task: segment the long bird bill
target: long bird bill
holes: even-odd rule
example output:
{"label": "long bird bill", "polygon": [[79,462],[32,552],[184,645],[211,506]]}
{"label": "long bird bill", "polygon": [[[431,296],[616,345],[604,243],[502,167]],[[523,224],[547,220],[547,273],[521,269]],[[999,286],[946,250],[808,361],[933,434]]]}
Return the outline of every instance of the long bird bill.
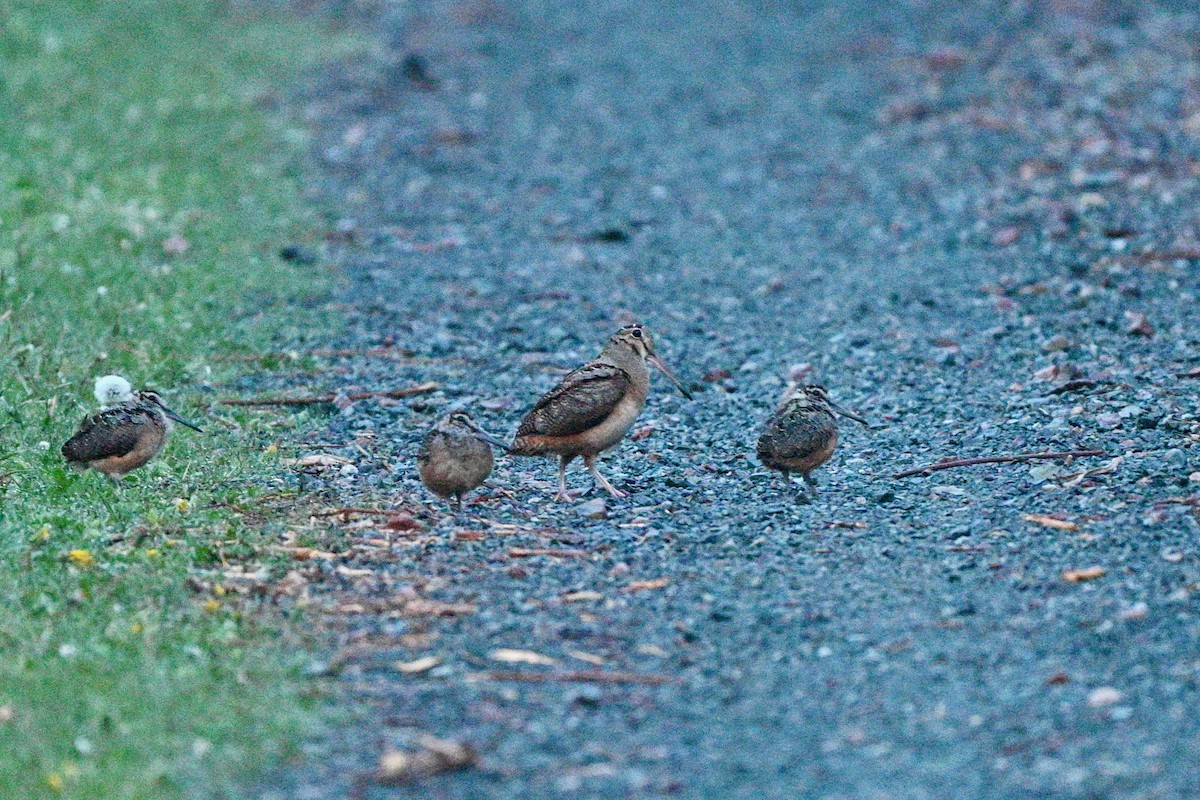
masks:
{"label": "long bird bill", "polygon": [[688,400],[693,400],[692,396],[687,390],[676,376],[666,365],[657,354],[651,353],[646,356],[646,360],[664,374],[678,389]]}
{"label": "long bird bill", "polygon": [[870,424],[866,419],[836,404],[826,397],[826,400],[833,411],[843,416],[858,422],[866,427],[871,428]]}
{"label": "long bird bill", "polygon": [[506,452],[510,449],[510,445],[502,441],[495,436],[489,433],[472,420],[468,419],[467,424],[479,439]]}
{"label": "long bird bill", "polygon": [[159,405],[170,419],[196,431],[203,433],[202,429],[196,425],[182,417],[159,400],[155,400],[156,404]]}

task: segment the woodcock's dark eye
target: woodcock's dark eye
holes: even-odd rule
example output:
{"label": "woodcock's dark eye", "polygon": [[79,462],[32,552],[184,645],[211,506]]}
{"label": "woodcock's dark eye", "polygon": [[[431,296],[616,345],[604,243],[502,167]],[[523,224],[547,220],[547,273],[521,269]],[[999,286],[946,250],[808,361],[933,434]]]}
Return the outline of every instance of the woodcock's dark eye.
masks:
{"label": "woodcock's dark eye", "polygon": [[643,338],[643,331],[639,328],[634,328],[631,332],[632,336],[636,338]]}

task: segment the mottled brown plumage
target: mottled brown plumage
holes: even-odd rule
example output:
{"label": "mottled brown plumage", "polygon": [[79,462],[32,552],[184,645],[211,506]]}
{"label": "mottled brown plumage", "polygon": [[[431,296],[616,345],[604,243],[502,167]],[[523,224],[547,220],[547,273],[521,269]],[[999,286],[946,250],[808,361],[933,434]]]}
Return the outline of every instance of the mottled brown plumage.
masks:
{"label": "mottled brown plumage", "polygon": [[690,394],[657,355],[649,332],[642,325],[628,325],[617,331],[597,358],[567,374],[559,385],[543,396],[521,422],[510,452],[515,455],[533,456],[554,454],[560,456],[558,500],[571,500],[565,481],[566,466],[576,457],[581,457],[598,484],[617,498],[625,495],[599,473],[595,465],[596,455],[621,441],[643,408],[650,387],[649,363],[660,370],[690,399]]}
{"label": "mottled brown plumage", "polygon": [[[198,431],[198,427],[180,417],[166,406],[158,394],[148,390],[131,392],[127,389],[122,393],[108,393],[104,402],[116,402],[112,406],[85,418],[79,429],[61,448],[61,453],[73,468],[84,470],[90,467],[117,481],[130,472],[147,464],[164,449],[175,420]],[[98,382],[97,397],[101,395]]]}
{"label": "mottled brown plumage", "polygon": [[418,471],[423,482],[435,495],[444,498],[454,497],[457,505],[461,507],[462,496],[483,483],[490,474],[494,463],[491,444],[504,448],[504,445],[478,426],[466,413],[458,412],[449,415],[428,432],[422,443],[417,456]]}
{"label": "mottled brown plumage", "polygon": [[838,425],[834,412],[868,425],[863,418],[838,406],[830,400],[824,387],[817,385],[790,385],[782,397],[775,411],[765,424],[757,445],[758,457],[765,466],[780,471],[788,482],[792,473],[800,473],[814,496],[818,490],[811,473],[830,458],[838,444]]}

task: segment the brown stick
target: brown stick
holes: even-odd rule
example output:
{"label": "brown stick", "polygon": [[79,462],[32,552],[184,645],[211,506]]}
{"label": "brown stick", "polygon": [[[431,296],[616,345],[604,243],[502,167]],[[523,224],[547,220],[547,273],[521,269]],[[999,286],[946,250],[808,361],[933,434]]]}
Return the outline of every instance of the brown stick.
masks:
{"label": "brown stick", "polygon": [[1153,261],[1196,260],[1200,260],[1200,249],[1191,248],[1179,249],[1181,250],[1150,251],[1143,253],[1133,254],[1126,258],[1143,263]]}
{"label": "brown stick", "polygon": [[1022,462],[1034,460],[1105,456],[1106,452],[1098,450],[1084,450],[1082,451],[1048,452],[1031,453],[1005,456],[996,456],[962,459],[953,459],[903,471],[893,475],[893,480],[948,469],[981,464]]}
{"label": "brown stick", "polygon": [[1187,371],[1176,373],[1175,377],[1180,378],[1200,378],[1200,366]]}
{"label": "brown stick", "polygon": [[322,348],[299,351],[295,353],[281,352],[272,352],[256,354],[240,354],[221,357],[216,360],[222,361],[258,361],[267,359],[290,360],[293,356],[304,357],[378,357],[407,359],[413,356],[413,352],[402,348],[388,347],[376,347],[364,349],[338,349]]}
{"label": "brown stick", "polygon": [[511,558],[521,558],[539,556],[544,556],[562,558],[585,558],[589,555],[585,551],[574,549],[540,548],[515,548],[508,551],[507,555]]}
{"label": "brown stick", "polygon": [[362,515],[389,516],[398,516],[407,512],[403,509],[388,510],[384,509],[361,508],[355,507],[348,507],[318,512],[314,512],[309,516],[320,518],[355,514]]}
{"label": "brown stick", "polygon": [[[270,397],[246,400],[240,399],[222,400],[221,404],[235,406],[285,406],[294,405],[298,406],[331,403],[337,399],[337,393],[328,395],[297,397]],[[439,388],[439,384],[435,382],[424,383],[400,389],[351,393],[343,396],[348,400],[355,401],[378,398],[392,398],[396,399],[430,392]]]}
{"label": "brown stick", "polygon": [[661,685],[677,682],[675,678],[661,675],[599,670],[584,670],[582,671],[554,672],[490,671],[476,674],[488,680],[534,683],[559,682]]}

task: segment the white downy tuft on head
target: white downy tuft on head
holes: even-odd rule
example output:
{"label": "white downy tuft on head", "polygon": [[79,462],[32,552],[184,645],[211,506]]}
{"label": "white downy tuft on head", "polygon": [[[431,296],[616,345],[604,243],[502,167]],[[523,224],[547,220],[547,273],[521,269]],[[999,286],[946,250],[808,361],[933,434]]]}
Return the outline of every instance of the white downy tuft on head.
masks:
{"label": "white downy tuft on head", "polygon": [[131,401],[133,397],[132,386],[129,381],[119,375],[107,375],[96,379],[95,383],[94,394],[98,402],[103,406],[107,407]]}

